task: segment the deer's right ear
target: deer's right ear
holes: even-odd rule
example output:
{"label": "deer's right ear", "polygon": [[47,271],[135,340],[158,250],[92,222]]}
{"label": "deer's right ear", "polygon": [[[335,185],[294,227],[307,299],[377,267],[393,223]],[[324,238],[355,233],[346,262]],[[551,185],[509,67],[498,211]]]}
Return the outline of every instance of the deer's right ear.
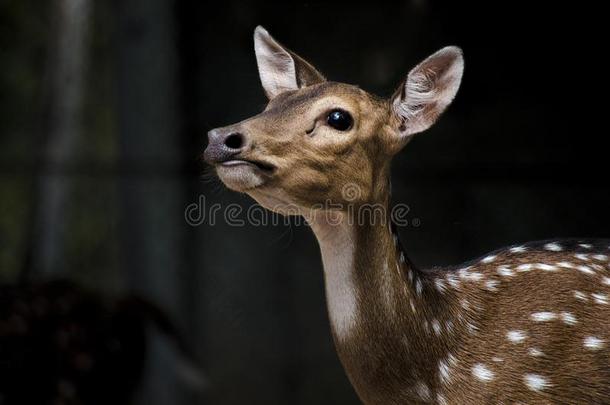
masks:
{"label": "deer's right ear", "polygon": [[290,90],[296,90],[300,88],[323,82],[326,80],[312,65],[291,51],[280,45],[263,27],[259,26],[255,29],[254,36],[255,51],[259,73],[262,85],[268,98],[271,99],[283,92]]}

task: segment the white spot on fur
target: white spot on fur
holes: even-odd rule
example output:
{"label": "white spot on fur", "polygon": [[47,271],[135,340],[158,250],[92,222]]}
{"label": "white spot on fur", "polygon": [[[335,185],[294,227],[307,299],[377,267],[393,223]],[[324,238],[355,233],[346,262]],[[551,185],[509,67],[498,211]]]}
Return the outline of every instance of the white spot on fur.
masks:
{"label": "white spot on fur", "polygon": [[588,301],[588,300],[587,296],[583,293],[579,291],[574,291],[574,297],[579,300],[584,302]]}
{"label": "white spot on fur", "polygon": [[610,277],[606,277],[604,276],[602,280],[603,284],[608,285],[610,286]]}
{"label": "white spot on fur", "polygon": [[497,286],[499,282],[497,280],[493,280],[487,280],[485,283],[485,288],[490,291],[497,291]]}
{"label": "white spot on fur", "polygon": [[606,261],[608,260],[608,256],[603,254],[595,254],[597,255],[593,255],[592,258],[599,261]]}
{"label": "white spot on fur", "polygon": [[431,397],[430,389],[424,382],[420,381],[416,384],[415,390],[417,394],[420,398],[421,399],[425,401],[430,401]]}
{"label": "white spot on fur", "polygon": [[492,361],[495,362],[499,363],[504,362],[504,359],[499,357],[492,357]]}
{"label": "white spot on fur", "polygon": [[587,249],[591,249],[592,247],[592,245],[590,244],[586,244],[582,243],[578,245],[581,247]]}
{"label": "white spot on fur", "polygon": [[502,265],[497,268],[497,273],[501,276],[506,277],[510,277],[514,275],[513,271],[507,266],[506,265]]}
{"label": "white spot on fur", "polygon": [[450,373],[450,369],[449,365],[446,360],[440,360],[438,365],[439,371],[439,377],[440,381],[442,384],[446,384],[450,381],[451,377]]}
{"label": "white spot on fur", "polygon": [[577,323],[576,317],[573,314],[569,312],[561,312],[560,314],[561,318],[565,324],[569,325],[573,325]]}
{"label": "white spot on fur", "polygon": [[557,271],[558,267],[556,266],[544,263],[534,263],[532,264],[523,264],[517,267],[518,272],[519,271],[529,271],[535,269],[537,269],[547,271]]}
{"label": "white spot on fur", "polygon": [[528,350],[529,355],[533,356],[534,357],[539,357],[544,355],[544,353],[538,349],[533,347]]}
{"label": "white spot on fur", "polygon": [[536,312],[531,314],[531,318],[533,321],[540,322],[544,322],[554,320],[557,318],[557,314],[556,314],[552,312]]}
{"label": "white spot on fur", "polygon": [[538,269],[545,271],[557,271],[558,269],[557,267],[552,265],[541,263],[537,263],[535,267]]}
{"label": "white spot on fur", "polygon": [[451,320],[447,320],[445,323],[445,327],[448,332],[452,332],[453,328],[453,322]]}
{"label": "white spot on fur", "polygon": [[524,246],[517,246],[509,249],[510,252],[513,253],[522,253],[527,251],[527,248]]}
{"label": "white spot on fur", "polygon": [[484,382],[488,382],[494,379],[494,373],[490,370],[483,364],[479,363],[478,363],[473,366],[472,371],[473,376],[479,380]]}
{"label": "white spot on fur", "polygon": [[423,287],[422,288],[422,283],[420,279],[417,279],[416,282],[415,286],[417,295],[421,295]]}
{"label": "white spot on fur", "polygon": [[435,279],[435,286],[436,288],[439,292],[444,293],[446,289],[446,286],[444,280],[440,278],[436,278],[438,279]]}
{"label": "white spot on fur", "polygon": [[469,322],[466,325],[467,329],[469,334],[473,335],[476,334],[479,328],[475,325]]}
{"label": "white spot on fur", "polygon": [[527,264],[523,264],[519,265],[516,269],[517,271],[522,272],[530,271],[536,269],[538,269],[546,271],[555,271],[559,269],[555,266],[543,263],[529,263]]}
{"label": "white spot on fur", "polygon": [[486,264],[489,263],[493,262],[496,258],[498,256],[494,255],[489,255],[481,260],[481,262]]}
{"label": "white spot on fur", "polygon": [[460,278],[464,280],[471,281],[477,281],[481,280],[483,276],[481,273],[475,272],[470,272],[471,267],[467,267],[467,268],[460,269],[458,272]]}
{"label": "white spot on fur", "polygon": [[448,404],[445,398],[442,394],[438,393],[437,396],[437,403],[440,405],[448,405]]}
{"label": "white spot on fur", "polygon": [[592,293],[591,295],[596,303],[598,304],[607,305],[608,303],[608,297],[606,294],[598,293]]}
{"label": "white spot on fur", "polygon": [[581,272],[587,274],[595,274],[594,270],[587,266],[583,265],[579,266],[578,265],[576,269]]}
{"label": "white spot on fur", "polygon": [[604,269],[605,268],[601,265],[596,263],[594,264],[589,264],[593,269],[599,271],[603,271]]}
{"label": "white spot on fur", "polygon": [[403,263],[404,265],[405,261],[405,257],[403,252],[401,250],[399,257],[400,263]]}
{"label": "white spot on fur", "polygon": [[522,272],[531,271],[533,268],[534,270],[534,264],[520,264],[516,269],[517,271]]}
{"label": "white spot on fur", "polygon": [[602,348],[603,348],[605,341],[602,339],[592,336],[586,336],[583,342],[584,347],[591,350],[598,350]]}
{"label": "white spot on fur", "polygon": [[441,326],[438,320],[434,319],[432,322],[432,328],[437,336],[439,336],[441,333]]}
{"label": "white spot on fur", "polygon": [[587,261],[591,260],[589,259],[587,254],[575,254],[574,257],[580,260]]}
{"label": "white spot on fur", "polygon": [[527,335],[526,337],[526,333],[520,330],[512,330],[506,333],[506,335],[507,339],[513,343],[519,343],[526,339]]}
{"label": "white spot on fur", "polygon": [[459,286],[459,281],[455,274],[449,274],[446,276],[448,284],[451,286],[456,289],[458,289],[460,285]]}
{"label": "white spot on fur", "polygon": [[524,381],[528,388],[536,392],[539,392],[551,386],[551,385],[547,378],[541,375],[535,374],[524,374]]}
{"label": "white spot on fur", "polygon": [[414,303],[412,299],[408,300],[410,301],[410,305],[411,309],[414,314],[416,313],[416,309]]}
{"label": "white spot on fur", "polygon": [[544,245],[544,249],[551,251],[556,251],[554,252],[562,251],[563,249],[563,247],[557,243],[553,242],[552,242]]}
{"label": "white spot on fur", "polygon": [[560,262],[556,263],[557,266],[562,268],[573,269],[577,267],[573,264],[569,262],[561,261],[563,262]]}

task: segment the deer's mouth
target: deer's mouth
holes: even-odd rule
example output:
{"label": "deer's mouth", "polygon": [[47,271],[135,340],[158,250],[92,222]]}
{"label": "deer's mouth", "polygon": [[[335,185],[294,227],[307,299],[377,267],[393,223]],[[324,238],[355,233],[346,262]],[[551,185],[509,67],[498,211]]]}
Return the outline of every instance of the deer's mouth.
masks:
{"label": "deer's mouth", "polygon": [[225,185],[229,188],[239,192],[245,192],[264,185],[271,179],[272,175],[276,168],[274,165],[262,161],[238,158],[234,158],[216,164],[216,171],[219,177]]}
{"label": "deer's mouth", "polygon": [[221,163],[220,165],[228,168],[242,166],[248,166],[253,167],[265,173],[270,174],[274,171],[275,167],[271,164],[264,162],[256,160],[240,159],[231,159],[233,160],[228,160]]}

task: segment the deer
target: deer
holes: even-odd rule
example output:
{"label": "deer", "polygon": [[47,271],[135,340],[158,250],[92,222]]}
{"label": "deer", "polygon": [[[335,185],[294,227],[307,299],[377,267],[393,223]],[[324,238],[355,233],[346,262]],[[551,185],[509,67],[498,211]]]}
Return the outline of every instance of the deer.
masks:
{"label": "deer", "polygon": [[[462,49],[451,45],[439,50],[411,69],[392,96],[384,100],[353,85],[330,81],[304,59],[278,42],[260,25],[254,31],[254,48],[261,83],[269,102],[262,113],[235,124],[209,131],[204,157],[227,188],[251,196],[258,204],[275,213],[304,217],[319,243],[330,327],[336,350],[349,380],[362,402],[368,404],[593,404],[610,403],[610,239],[559,239],[524,243],[499,249],[474,260],[454,266],[420,269],[411,262],[401,244],[389,213],[391,201],[390,171],[391,159],[417,135],[432,126],[453,100],[462,80],[464,65]],[[370,206],[383,207],[385,213],[381,219]]]}

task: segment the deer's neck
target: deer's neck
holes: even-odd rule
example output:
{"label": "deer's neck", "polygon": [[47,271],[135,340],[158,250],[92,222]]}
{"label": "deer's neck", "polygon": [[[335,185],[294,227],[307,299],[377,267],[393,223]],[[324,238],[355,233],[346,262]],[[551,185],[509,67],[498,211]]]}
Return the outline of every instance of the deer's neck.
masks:
{"label": "deer's neck", "polygon": [[322,257],[329,314],[334,335],[339,342],[347,340],[354,334],[358,334],[362,328],[377,322],[402,327],[418,328],[420,323],[404,324],[416,320],[417,305],[424,311],[426,302],[422,294],[426,276],[411,265],[399,245],[397,237],[388,221],[380,218],[361,218],[357,220],[348,218],[347,213],[335,213],[332,218],[317,218],[312,227],[319,243]]}
{"label": "deer's neck", "polygon": [[431,389],[437,353],[446,352],[451,340],[448,332],[454,325],[444,323],[457,297],[437,292],[430,277],[412,267],[398,244],[397,238],[388,222],[373,218],[351,221],[343,214],[335,214],[340,217],[330,221],[318,218],[311,224],[320,245],[323,262],[328,308],[333,334],[339,355],[351,381],[361,397],[369,402],[376,402],[399,398],[407,399],[416,396],[425,401]]}
{"label": "deer's neck", "polygon": [[323,233],[320,243],[321,254],[325,271],[324,276],[329,315],[334,334],[340,338],[348,335],[356,323],[357,313],[357,295],[353,271],[355,259],[355,235],[350,227],[339,225],[337,228],[326,227],[317,233]]}

